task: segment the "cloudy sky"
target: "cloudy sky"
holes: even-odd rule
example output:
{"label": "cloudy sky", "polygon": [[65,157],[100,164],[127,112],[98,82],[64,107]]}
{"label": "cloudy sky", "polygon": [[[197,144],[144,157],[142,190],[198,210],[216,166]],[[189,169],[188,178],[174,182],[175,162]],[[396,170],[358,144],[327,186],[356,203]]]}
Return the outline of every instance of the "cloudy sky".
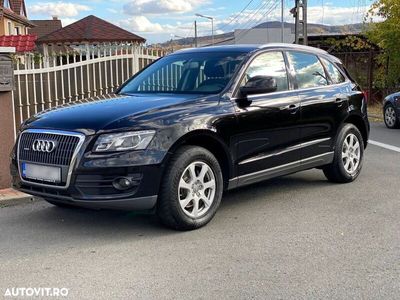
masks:
{"label": "cloudy sky", "polygon": [[[56,1],[26,0],[29,19],[48,19],[52,16],[59,16],[65,26],[88,15],[93,14],[131,31],[144,37],[151,43],[169,40],[172,36],[179,37],[194,36],[193,23],[196,18],[193,14],[198,13],[214,17],[215,19],[217,33],[227,32],[237,28],[248,28],[265,21],[278,20],[280,16],[280,0],[150,0],[74,0]],[[362,22],[364,14],[373,1],[369,0],[309,0],[309,21],[313,23],[322,23],[328,25],[335,25]],[[199,35],[209,35],[211,31],[210,21],[197,17],[199,28]],[[294,21],[289,12],[293,6],[294,0],[285,0],[285,19],[290,22]]]}

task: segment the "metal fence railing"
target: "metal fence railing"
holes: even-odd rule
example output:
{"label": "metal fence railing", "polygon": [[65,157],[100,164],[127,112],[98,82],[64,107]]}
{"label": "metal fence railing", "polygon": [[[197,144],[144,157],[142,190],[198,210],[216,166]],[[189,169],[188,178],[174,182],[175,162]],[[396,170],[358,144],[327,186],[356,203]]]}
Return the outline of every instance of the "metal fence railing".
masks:
{"label": "metal fence railing", "polygon": [[166,53],[160,50],[148,49],[139,45],[109,45],[92,46],[80,49],[71,49],[71,52],[46,56],[31,53],[23,55],[15,56],[15,89],[13,93],[13,98],[16,128],[26,119],[43,110],[59,105],[84,99],[112,93],[129,78],[147,65]]}

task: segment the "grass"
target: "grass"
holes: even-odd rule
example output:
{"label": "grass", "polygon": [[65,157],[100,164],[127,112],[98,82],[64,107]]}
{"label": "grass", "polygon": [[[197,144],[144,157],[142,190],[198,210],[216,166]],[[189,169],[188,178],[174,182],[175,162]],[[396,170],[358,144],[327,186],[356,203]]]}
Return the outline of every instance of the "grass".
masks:
{"label": "grass", "polygon": [[368,105],[368,111],[369,117],[371,121],[378,122],[383,120],[382,105],[383,104],[378,103],[375,103]]}

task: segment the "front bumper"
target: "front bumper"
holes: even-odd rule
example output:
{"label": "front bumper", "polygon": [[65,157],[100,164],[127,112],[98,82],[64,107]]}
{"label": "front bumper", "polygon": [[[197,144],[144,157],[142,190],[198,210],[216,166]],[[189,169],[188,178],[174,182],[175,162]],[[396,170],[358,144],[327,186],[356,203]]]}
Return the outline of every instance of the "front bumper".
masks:
{"label": "front bumper", "polygon": [[[141,210],[153,209],[156,204],[162,171],[162,165],[153,165],[122,167],[84,167],[82,163],[73,169],[70,183],[67,188],[62,189],[21,180],[16,159],[12,159],[11,168],[11,173],[13,180],[13,187],[18,190],[25,193],[55,202],[77,206],[98,209]],[[115,188],[112,183],[116,178],[125,177],[132,179],[132,185],[129,189],[122,191]],[[86,158],[85,163],[89,162]]]}

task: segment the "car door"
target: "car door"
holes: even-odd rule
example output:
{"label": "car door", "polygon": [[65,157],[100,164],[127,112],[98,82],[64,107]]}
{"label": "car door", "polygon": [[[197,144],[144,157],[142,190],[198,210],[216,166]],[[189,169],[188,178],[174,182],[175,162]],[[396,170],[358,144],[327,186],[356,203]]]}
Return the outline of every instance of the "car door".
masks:
{"label": "car door", "polygon": [[257,55],[249,64],[240,82],[241,87],[251,78],[260,75],[273,77],[277,83],[277,88],[275,92],[247,96],[247,105],[241,105],[240,101],[236,101],[236,108],[238,124],[233,140],[236,150],[236,162],[239,185],[246,184],[277,175],[283,165],[295,163],[300,160],[300,149],[296,147],[300,139],[300,131],[298,125],[300,118],[300,102],[296,91],[294,91],[283,52],[279,51],[269,51]]}
{"label": "car door", "polygon": [[333,83],[320,58],[314,54],[296,51],[288,51],[287,55],[290,66],[295,75],[296,83],[301,103],[301,118],[300,122],[301,126],[300,134],[302,143],[302,160],[305,161],[315,159],[323,161],[325,159],[329,160],[332,155],[334,141],[338,127],[348,107],[348,99],[344,92],[345,85],[338,83]]}

